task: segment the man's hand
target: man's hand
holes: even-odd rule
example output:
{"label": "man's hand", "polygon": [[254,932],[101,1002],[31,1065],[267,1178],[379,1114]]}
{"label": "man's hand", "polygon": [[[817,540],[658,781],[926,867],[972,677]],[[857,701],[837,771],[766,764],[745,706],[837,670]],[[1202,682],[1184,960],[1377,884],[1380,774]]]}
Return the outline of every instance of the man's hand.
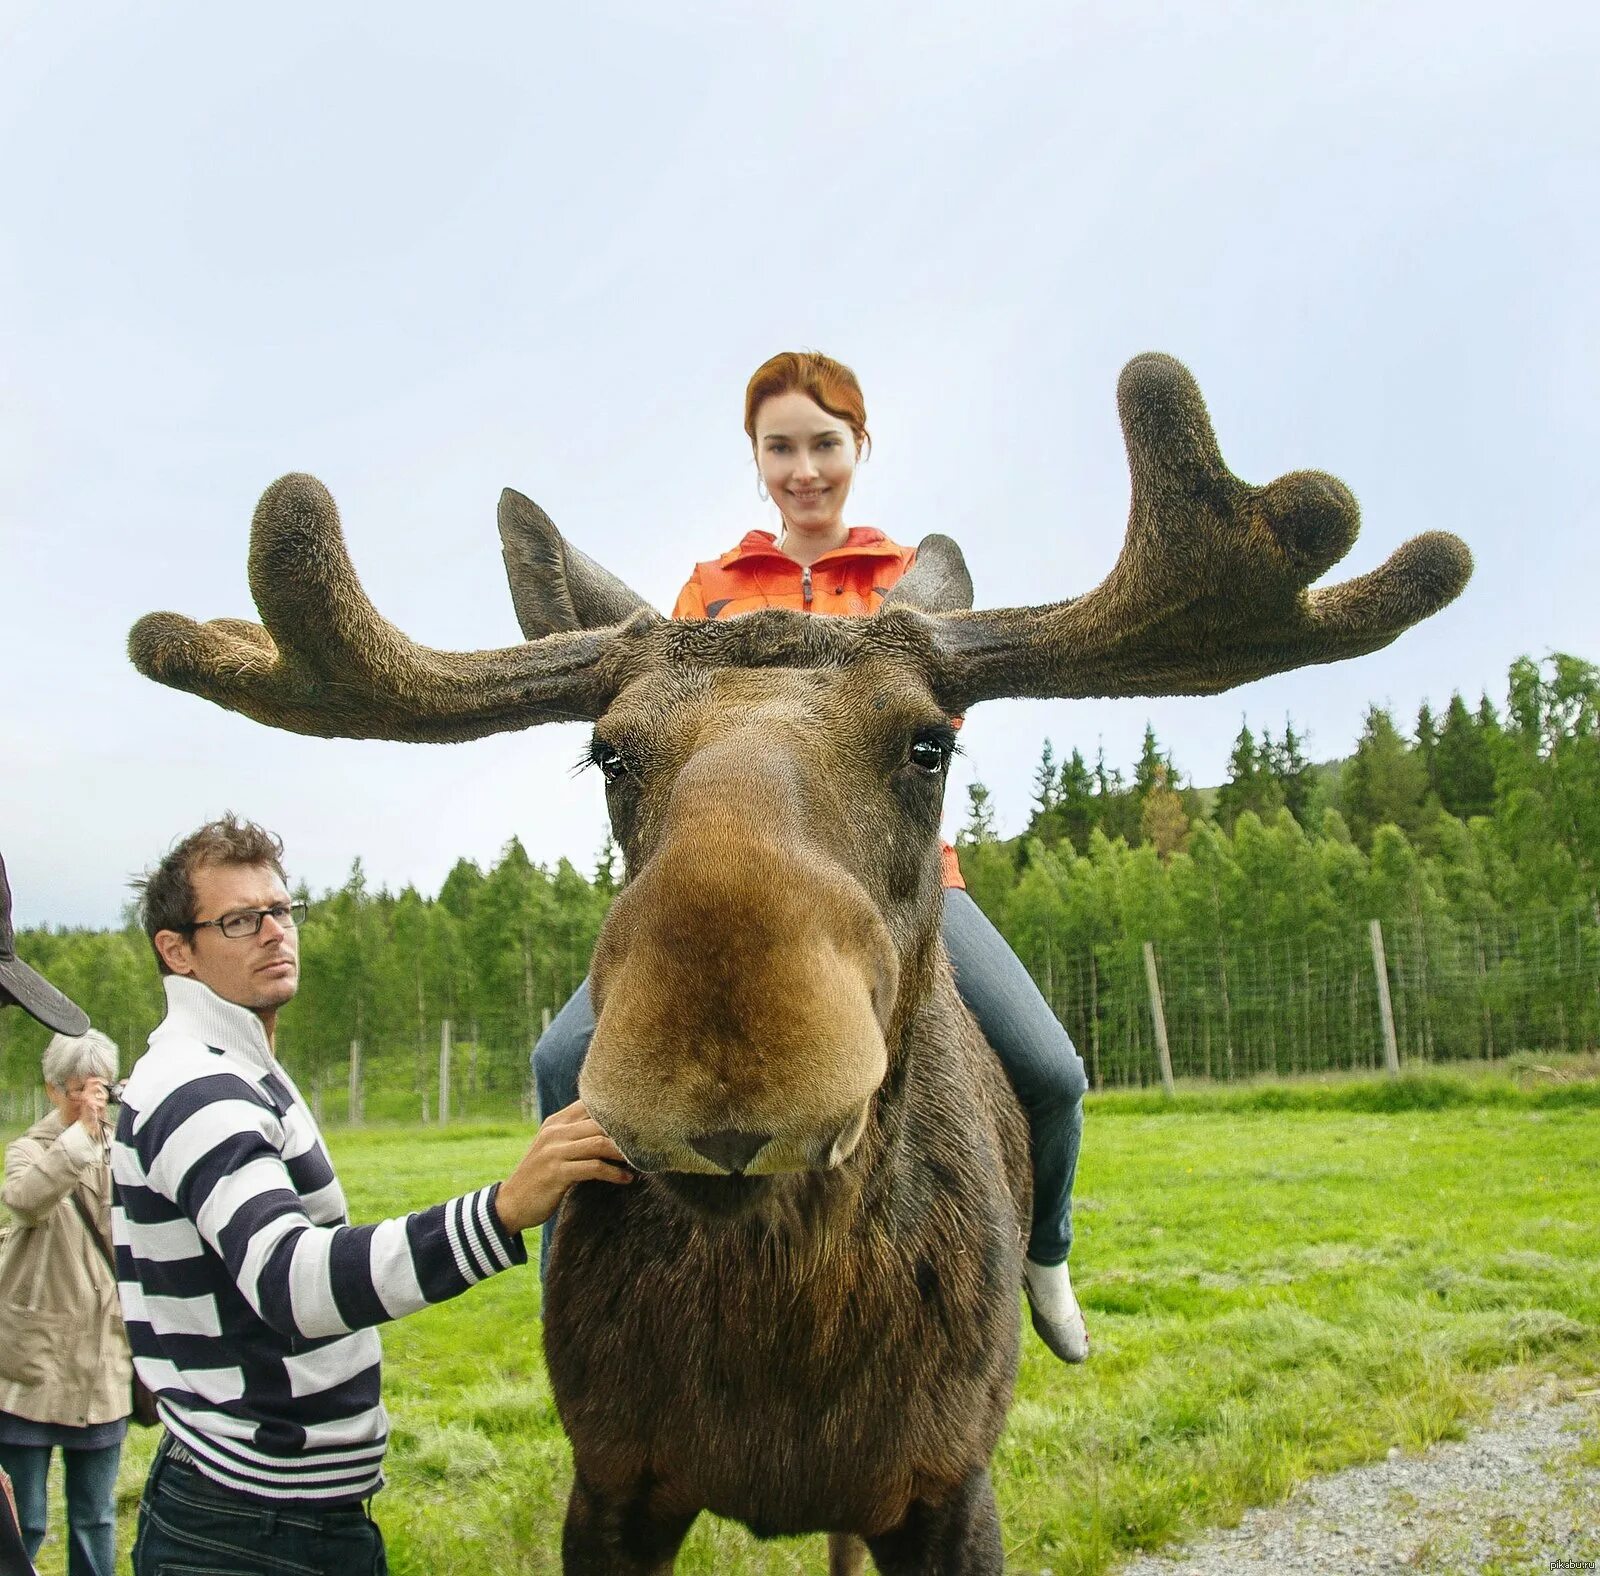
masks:
{"label": "man's hand", "polygon": [[631,1183],[634,1174],[626,1169],[625,1156],[577,1101],[547,1118],[512,1175],[502,1183],[495,1197],[495,1208],[504,1229],[512,1235],[545,1223],[572,1184],[590,1180],[618,1183]]}
{"label": "man's hand", "polygon": [[109,1094],[109,1088],[106,1080],[97,1076],[91,1076],[85,1080],[80,1098],[79,1120],[89,1137],[97,1141],[101,1138],[106,1125],[106,1112]]}

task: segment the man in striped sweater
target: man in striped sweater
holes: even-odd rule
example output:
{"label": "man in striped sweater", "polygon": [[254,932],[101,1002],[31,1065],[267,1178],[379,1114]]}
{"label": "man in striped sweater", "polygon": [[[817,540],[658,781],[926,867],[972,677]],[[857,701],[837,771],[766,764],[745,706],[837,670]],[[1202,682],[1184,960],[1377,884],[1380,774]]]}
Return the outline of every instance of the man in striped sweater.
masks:
{"label": "man in striped sweater", "polygon": [[364,1503],[380,1486],[389,1423],[380,1398],[381,1347],[374,1326],[456,1295],[527,1257],[521,1233],[546,1219],[568,1187],[582,1179],[626,1183],[622,1154],[577,1104],[548,1118],[509,1179],[376,1226],[349,1226],[343,1194],[314,1119],[272,1050],[277,1014],[298,989],[298,922],[304,910],[287,892],[278,838],[230,815],[182,840],[143,883],[142,916],[164,976],[168,1010],[125,1086],[113,1150],[114,1230],[123,1310],[139,1376],[156,1394],[164,1432],[141,1503],[133,1566],[137,1576],[174,1568],[364,1572],[386,1570],[381,1536]]}

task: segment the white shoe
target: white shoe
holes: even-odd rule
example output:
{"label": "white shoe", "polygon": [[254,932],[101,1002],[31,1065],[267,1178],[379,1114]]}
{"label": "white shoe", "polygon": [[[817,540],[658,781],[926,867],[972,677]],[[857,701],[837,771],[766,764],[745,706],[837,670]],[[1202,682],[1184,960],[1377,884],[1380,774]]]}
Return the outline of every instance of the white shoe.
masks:
{"label": "white shoe", "polygon": [[1083,1363],[1089,1355],[1089,1340],[1083,1315],[1072,1287],[1066,1261],[1054,1266],[1041,1265],[1030,1259],[1024,1259],[1024,1279],[1034,1328],[1048,1348],[1066,1363]]}

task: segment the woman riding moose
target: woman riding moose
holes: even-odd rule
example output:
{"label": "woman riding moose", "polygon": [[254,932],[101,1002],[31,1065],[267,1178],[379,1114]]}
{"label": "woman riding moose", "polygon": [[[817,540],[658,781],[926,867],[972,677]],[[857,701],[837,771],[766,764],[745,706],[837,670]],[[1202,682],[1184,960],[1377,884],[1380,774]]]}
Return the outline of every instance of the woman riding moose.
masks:
{"label": "woman riding moose", "polygon": [[[780,512],[781,535],[753,529],[730,552],[696,566],[673,607],[674,618],[722,620],[760,608],[778,607],[848,617],[875,614],[889,591],[915,563],[917,550],[898,545],[876,528],[846,526],[844,515],[858,463],[870,450],[864,396],[852,369],[816,352],[783,352],[759,366],[747,384],[743,419],[759,471],[758,492]],[[942,931],[960,994],[997,1055],[1028,1117],[1034,1206],[1023,1273],[1035,1329],[1049,1349],[1066,1362],[1084,1362],[1090,1345],[1067,1265],[1072,1243],[1071,1198],[1081,1142],[1086,1074],[1080,1057],[1055,1014],[1005,941],[965,890],[954,847],[943,851],[944,901]],[[548,1115],[577,1100],[580,1070],[596,1025],[586,978],[542,1035],[532,1058],[541,1114]],[[546,1268],[556,1223],[553,1217],[542,1233],[541,1270]]]}

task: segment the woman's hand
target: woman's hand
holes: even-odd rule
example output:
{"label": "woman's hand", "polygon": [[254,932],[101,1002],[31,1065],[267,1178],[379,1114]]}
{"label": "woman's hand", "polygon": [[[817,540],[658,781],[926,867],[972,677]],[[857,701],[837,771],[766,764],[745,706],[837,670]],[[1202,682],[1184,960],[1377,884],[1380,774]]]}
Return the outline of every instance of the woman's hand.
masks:
{"label": "woman's hand", "polygon": [[588,1115],[581,1100],[547,1117],[517,1168],[498,1190],[494,1204],[503,1228],[512,1235],[545,1223],[573,1183],[590,1180],[624,1184],[633,1180],[621,1150]]}
{"label": "woman's hand", "polygon": [[98,1142],[107,1128],[106,1113],[109,1097],[109,1087],[106,1080],[97,1076],[91,1076],[85,1080],[79,1100],[79,1120],[88,1135]]}

